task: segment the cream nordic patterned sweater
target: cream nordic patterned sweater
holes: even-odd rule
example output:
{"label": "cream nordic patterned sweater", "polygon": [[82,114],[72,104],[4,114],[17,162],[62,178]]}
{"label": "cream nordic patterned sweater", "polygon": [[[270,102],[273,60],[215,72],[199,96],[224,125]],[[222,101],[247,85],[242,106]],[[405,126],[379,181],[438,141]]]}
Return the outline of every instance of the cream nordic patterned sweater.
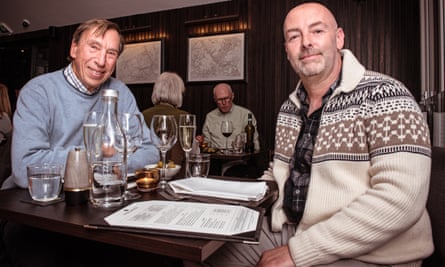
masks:
{"label": "cream nordic patterned sweater", "polygon": [[[343,62],[341,82],[324,108],[317,137],[314,148],[311,178],[304,215],[295,235],[289,241],[289,247],[296,266],[310,266],[332,262],[344,258],[354,258],[361,261],[399,266],[418,266],[421,260],[432,253],[433,247],[430,221],[425,207],[429,186],[431,155],[429,131],[417,104],[408,90],[403,84],[387,76],[366,70],[349,50],[342,50]],[[266,171],[262,179],[275,179],[279,188],[279,197],[273,206],[272,217],[272,231],[279,231],[287,219],[282,207],[284,185],[289,173],[289,166],[302,121],[298,115],[299,104],[294,91],[282,106],[277,118],[274,160],[271,171]]]}

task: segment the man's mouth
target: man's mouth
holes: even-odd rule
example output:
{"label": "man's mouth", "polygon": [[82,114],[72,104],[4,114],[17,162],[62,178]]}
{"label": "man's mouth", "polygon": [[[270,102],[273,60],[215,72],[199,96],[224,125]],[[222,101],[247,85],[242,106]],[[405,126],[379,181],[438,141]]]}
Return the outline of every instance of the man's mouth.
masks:
{"label": "man's mouth", "polygon": [[312,53],[314,54],[303,54],[302,57],[301,55],[299,59],[302,61],[309,60],[314,58],[318,56],[320,54],[316,53]]}
{"label": "man's mouth", "polygon": [[103,73],[103,71],[99,71],[92,69],[90,69],[90,72],[94,78],[102,78],[103,76],[104,71]]}

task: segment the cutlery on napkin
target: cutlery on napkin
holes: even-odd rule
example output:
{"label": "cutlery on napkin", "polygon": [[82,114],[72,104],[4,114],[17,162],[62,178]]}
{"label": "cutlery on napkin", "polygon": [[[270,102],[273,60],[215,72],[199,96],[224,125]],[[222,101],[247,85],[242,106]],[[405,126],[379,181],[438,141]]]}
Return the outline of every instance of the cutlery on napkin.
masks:
{"label": "cutlery on napkin", "polygon": [[232,199],[247,201],[257,201],[262,199],[267,194],[268,187],[265,181],[245,182],[247,181],[230,181],[217,179],[198,177],[192,177],[171,181],[169,183],[170,188],[176,193],[212,197]]}

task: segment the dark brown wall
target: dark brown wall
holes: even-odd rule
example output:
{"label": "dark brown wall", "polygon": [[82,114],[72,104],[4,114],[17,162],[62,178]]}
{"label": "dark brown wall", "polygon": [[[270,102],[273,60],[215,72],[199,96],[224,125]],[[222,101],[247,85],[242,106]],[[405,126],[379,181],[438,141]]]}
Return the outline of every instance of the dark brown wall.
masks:
{"label": "dark brown wall", "polygon": [[[197,28],[213,25],[230,25],[234,28],[233,32],[246,31],[247,41],[247,81],[231,82],[235,93],[235,102],[252,110],[257,118],[263,149],[273,149],[275,118],[281,104],[296,85],[297,78],[288,64],[283,46],[282,22],[288,10],[301,1],[293,0],[234,0],[215,4],[112,19],[124,29],[150,26],[150,30],[147,34],[157,38],[165,36],[165,45],[164,70],[175,71],[186,80],[187,52],[187,37],[196,35]],[[391,75],[405,83],[419,101],[420,95],[420,42],[419,9],[418,0],[328,0],[346,34],[345,48],[351,49],[367,68]],[[182,108],[198,116],[199,130],[202,125],[206,113],[215,107],[212,97],[213,82],[187,83],[184,103]],[[52,28],[48,31],[49,39],[49,71],[66,66],[71,35],[77,25],[58,28]],[[137,99],[139,107],[143,109],[152,106],[151,101],[152,84],[130,85]],[[5,56],[5,49],[0,49],[0,81],[8,78],[1,74],[12,66],[6,61],[12,61],[11,57]],[[233,16],[237,16],[235,20],[212,23],[211,20],[194,23],[184,23],[189,21],[215,17]],[[0,47],[14,47],[15,43],[11,38],[0,38]],[[19,45],[29,46],[31,41],[27,40]]]}

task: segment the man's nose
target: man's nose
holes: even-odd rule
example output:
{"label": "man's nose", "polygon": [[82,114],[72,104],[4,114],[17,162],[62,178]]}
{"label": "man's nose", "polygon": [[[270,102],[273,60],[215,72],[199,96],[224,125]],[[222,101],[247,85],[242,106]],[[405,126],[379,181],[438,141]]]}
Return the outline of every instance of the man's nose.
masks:
{"label": "man's nose", "polygon": [[106,61],[106,58],[107,54],[105,50],[102,50],[98,52],[96,58],[96,63],[100,66],[104,66]]}
{"label": "man's nose", "polygon": [[312,47],[312,39],[309,34],[306,34],[301,36],[303,46],[307,48],[308,47]]}

